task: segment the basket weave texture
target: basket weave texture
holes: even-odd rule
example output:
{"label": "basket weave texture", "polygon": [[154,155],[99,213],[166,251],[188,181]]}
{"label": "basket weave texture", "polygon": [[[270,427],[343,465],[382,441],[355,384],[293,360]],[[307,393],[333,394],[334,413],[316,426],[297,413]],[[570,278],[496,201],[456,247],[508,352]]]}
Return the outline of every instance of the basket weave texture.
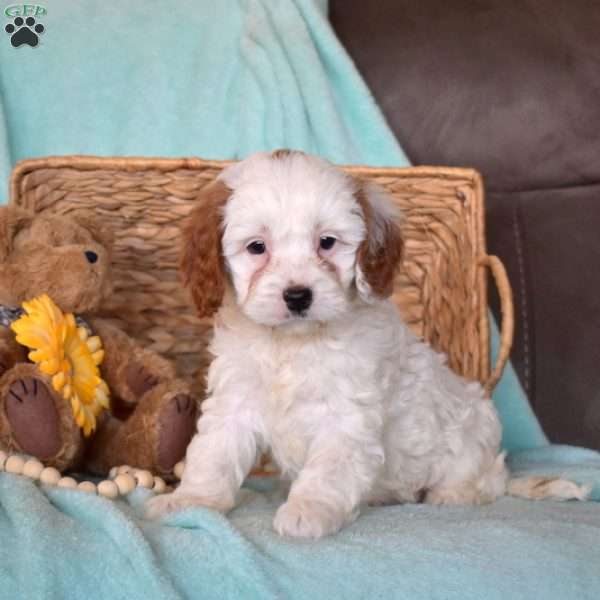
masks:
{"label": "basket weave texture", "polygon": [[[181,285],[178,270],[180,228],[193,207],[200,190],[214,179],[229,162],[194,159],[110,158],[66,156],[21,161],[14,170],[11,182],[11,202],[36,212],[52,211],[63,215],[82,208],[92,210],[112,227],[115,234],[113,265],[114,292],[104,305],[102,316],[109,318],[148,347],[174,360],[180,373],[199,389],[210,360],[206,348],[211,332],[211,320],[197,318],[192,303]],[[499,377],[510,350],[513,325],[512,297],[503,267],[497,259],[486,255],[484,236],[483,189],[479,174],[469,169],[422,167],[404,169],[386,168],[346,167],[347,171],[357,177],[375,182],[389,192],[404,214],[401,225],[405,241],[405,257],[396,281],[393,298],[410,327],[437,349],[446,353],[452,368],[469,379],[479,380],[491,390]],[[490,370],[486,279],[486,267],[491,268],[499,289],[504,315],[501,334],[501,347],[496,365]]]}

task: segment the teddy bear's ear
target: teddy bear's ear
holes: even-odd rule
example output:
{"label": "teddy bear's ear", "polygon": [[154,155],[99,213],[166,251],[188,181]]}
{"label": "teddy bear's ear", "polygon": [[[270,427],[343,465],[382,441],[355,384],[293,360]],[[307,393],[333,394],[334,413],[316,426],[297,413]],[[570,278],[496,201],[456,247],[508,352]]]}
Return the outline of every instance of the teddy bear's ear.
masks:
{"label": "teddy bear's ear", "polygon": [[90,210],[79,210],[69,214],[70,217],[80,225],[89,231],[94,239],[98,243],[108,250],[112,248],[114,241],[114,236],[112,231],[109,226],[106,225],[96,213]]}
{"label": "teddy bear's ear", "polygon": [[13,243],[16,235],[22,230],[29,226],[34,218],[33,214],[21,208],[14,206],[2,206],[0,209],[0,263],[6,261],[10,255],[13,249]]}

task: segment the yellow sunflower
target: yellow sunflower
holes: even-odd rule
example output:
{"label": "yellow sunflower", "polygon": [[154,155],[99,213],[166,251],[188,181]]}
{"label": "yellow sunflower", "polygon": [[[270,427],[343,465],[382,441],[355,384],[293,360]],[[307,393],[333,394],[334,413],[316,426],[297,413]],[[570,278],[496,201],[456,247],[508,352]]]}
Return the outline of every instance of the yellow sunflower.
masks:
{"label": "yellow sunflower", "polygon": [[46,294],[22,304],[26,313],[11,325],[18,342],[32,350],[28,355],[30,360],[38,365],[41,371],[50,377],[55,391],[62,393],[65,400],[70,401],[76,422],[86,437],[96,429],[96,417],[105,409],[109,407],[109,389],[100,376],[99,366],[102,362],[104,355],[99,336],[90,336],[84,327],[78,327],[72,314],[64,314]]}

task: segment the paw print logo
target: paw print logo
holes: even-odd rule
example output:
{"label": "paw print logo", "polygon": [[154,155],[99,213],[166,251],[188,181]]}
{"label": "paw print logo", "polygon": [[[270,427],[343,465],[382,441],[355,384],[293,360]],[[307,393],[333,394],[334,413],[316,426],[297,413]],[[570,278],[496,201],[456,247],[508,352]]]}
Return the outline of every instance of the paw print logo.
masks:
{"label": "paw print logo", "polygon": [[37,23],[33,17],[29,17],[25,20],[21,17],[16,17],[13,22],[6,25],[5,30],[7,34],[11,35],[10,41],[13,47],[18,47],[25,44],[35,48],[39,42],[39,34],[43,33],[45,29],[41,23]]}

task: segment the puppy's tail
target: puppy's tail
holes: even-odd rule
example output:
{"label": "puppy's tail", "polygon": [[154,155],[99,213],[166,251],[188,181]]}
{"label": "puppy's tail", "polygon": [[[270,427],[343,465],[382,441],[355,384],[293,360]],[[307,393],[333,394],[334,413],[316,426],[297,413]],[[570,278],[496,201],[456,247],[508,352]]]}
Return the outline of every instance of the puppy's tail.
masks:
{"label": "puppy's tail", "polygon": [[588,485],[579,485],[571,481],[559,478],[535,476],[530,477],[512,478],[508,480],[506,492],[508,495],[522,498],[538,500],[544,499],[563,500],[586,500],[590,494],[592,486]]}
{"label": "puppy's tail", "polygon": [[501,479],[503,491],[499,493],[494,489],[493,495],[497,497],[503,494],[526,499],[539,500],[545,499],[562,500],[586,500],[592,489],[592,485],[580,485],[568,480],[557,477],[536,476],[520,477],[512,477],[505,463],[506,452],[501,452],[497,457],[490,472],[494,476],[490,479],[496,482]]}

